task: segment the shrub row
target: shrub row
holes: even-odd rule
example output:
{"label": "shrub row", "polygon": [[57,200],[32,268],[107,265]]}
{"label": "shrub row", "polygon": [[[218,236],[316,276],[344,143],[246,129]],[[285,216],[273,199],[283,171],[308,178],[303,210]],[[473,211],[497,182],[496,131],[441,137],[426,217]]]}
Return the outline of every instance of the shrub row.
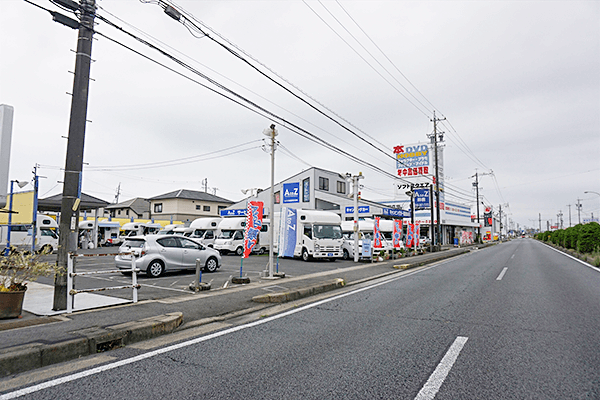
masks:
{"label": "shrub row", "polygon": [[562,247],[575,250],[581,253],[591,253],[600,249],[600,224],[593,222],[586,224],[579,224],[573,227],[552,231],[548,231],[536,234],[536,238],[543,241],[549,242]]}

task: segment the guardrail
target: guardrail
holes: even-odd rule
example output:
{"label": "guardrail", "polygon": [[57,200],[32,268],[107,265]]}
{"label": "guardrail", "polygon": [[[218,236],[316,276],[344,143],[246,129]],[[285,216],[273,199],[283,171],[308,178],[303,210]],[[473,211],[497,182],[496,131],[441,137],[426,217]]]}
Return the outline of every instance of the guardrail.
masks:
{"label": "guardrail", "polygon": [[72,313],[74,307],[75,295],[81,293],[88,293],[119,289],[127,289],[131,288],[133,291],[133,303],[138,303],[138,289],[142,286],[137,283],[137,274],[141,270],[136,268],[136,258],[137,254],[133,252],[128,253],[119,253],[123,255],[131,255],[131,268],[132,284],[124,286],[108,287],[75,290],[74,285],[74,276],[80,276],[127,272],[130,270],[123,270],[119,269],[115,270],[107,270],[83,272],[78,273],[74,272],[74,258],[81,257],[102,256],[102,254],[83,254],[69,253],[67,268],[67,292],[68,296],[67,303],[67,313]]}

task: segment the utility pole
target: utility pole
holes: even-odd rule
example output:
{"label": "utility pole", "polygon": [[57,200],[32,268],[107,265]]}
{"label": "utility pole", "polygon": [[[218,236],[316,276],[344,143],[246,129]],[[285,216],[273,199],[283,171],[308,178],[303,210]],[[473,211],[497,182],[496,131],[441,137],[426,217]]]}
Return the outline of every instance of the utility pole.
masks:
{"label": "utility pole", "polygon": [[36,250],[35,246],[36,242],[37,222],[38,200],[39,182],[39,178],[37,172],[38,164],[36,163],[32,172],[33,172],[34,176],[33,180],[34,190],[33,208],[32,217],[32,244],[31,251],[34,255]]}
{"label": "utility pole", "polygon": [[571,204],[567,205],[569,208],[569,227],[573,226],[572,225],[571,216]]}
{"label": "utility pole", "polygon": [[502,242],[502,204],[500,204],[499,207],[499,229],[500,227],[499,241]]}
{"label": "utility pole", "polygon": [[92,43],[95,13],[96,9],[95,0],[81,0],[80,9],[80,17],[72,98],[68,140],[63,189],[59,230],[58,265],[59,271],[64,272],[55,275],[55,284],[53,310],[65,310],[67,306],[67,278],[66,274],[69,252],[77,252],[78,217],[81,192],[82,170],[85,136]]}
{"label": "utility pole", "polygon": [[559,213],[557,215],[557,223],[558,229],[563,229],[563,218],[562,220],[563,215],[562,210],[559,210]]}
{"label": "utility pole", "polygon": [[580,216],[582,205],[580,202],[580,200],[578,197],[576,207],[577,207],[578,215],[578,224],[581,224],[581,216]]}
{"label": "utility pole", "polygon": [[353,220],[354,246],[354,262],[358,262],[359,258],[358,250],[359,246],[359,240],[358,217],[358,199],[360,188],[359,184],[359,180],[364,178],[361,171],[359,174],[352,176],[348,173],[346,175],[347,179],[352,179],[353,191],[353,201],[354,205]]}
{"label": "utility pole", "polygon": [[539,230],[540,234],[542,232],[541,223],[541,213],[539,213]]}
{"label": "utility pole", "polygon": [[265,129],[262,133],[270,138],[271,171],[271,181],[269,203],[269,216],[270,220],[269,235],[269,277],[273,278],[274,271],[273,267],[274,247],[274,222],[275,224],[274,215],[274,180],[275,158],[276,143],[275,138],[278,134],[274,124],[271,124],[269,129]]}
{"label": "utility pole", "polygon": [[478,231],[478,235],[477,240],[479,244],[481,240],[481,228],[480,219],[479,198],[479,188],[478,184],[479,184],[478,178],[478,174],[477,170],[475,176],[474,174],[475,180],[474,184],[473,182],[473,186],[475,186],[476,190],[476,209],[477,215]]}
{"label": "utility pole", "polygon": [[117,188],[114,202],[116,204],[118,204],[119,200],[120,192],[120,188],[121,182],[119,182],[119,184]]}
{"label": "utility pole", "polygon": [[[435,117],[435,110],[433,113],[433,119],[430,120],[433,122],[434,130],[433,134],[429,137],[431,138],[434,145],[435,169],[435,182],[436,204],[436,228],[435,243],[436,249],[441,250],[441,226],[440,203],[440,189],[439,168],[438,145],[438,139],[437,122],[445,120],[446,118],[440,119]],[[439,132],[440,138],[440,142],[443,141],[443,132]]]}

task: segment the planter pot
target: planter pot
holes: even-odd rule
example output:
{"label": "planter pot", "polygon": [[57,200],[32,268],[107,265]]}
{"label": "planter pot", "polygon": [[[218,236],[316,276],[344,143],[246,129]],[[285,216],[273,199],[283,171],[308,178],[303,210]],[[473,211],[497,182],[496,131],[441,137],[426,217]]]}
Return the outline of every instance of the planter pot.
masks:
{"label": "planter pot", "polygon": [[11,318],[16,318],[21,315],[24,296],[25,290],[21,291],[0,292],[0,319]]}

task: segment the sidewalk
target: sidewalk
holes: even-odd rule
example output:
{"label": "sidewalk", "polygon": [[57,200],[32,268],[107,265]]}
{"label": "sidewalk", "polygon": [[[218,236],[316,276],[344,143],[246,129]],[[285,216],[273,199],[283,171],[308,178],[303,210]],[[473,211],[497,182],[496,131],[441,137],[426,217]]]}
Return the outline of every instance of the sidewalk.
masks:
{"label": "sidewalk", "polygon": [[355,266],[266,282],[234,286],[224,290],[193,292],[176,297],[142,301],[134,304],[124,300],[102,295],[77,295],[75,312],[71,314],[52,312],[53,286],[30,284],[25,299],[23,317],[18,319],[0,320],[0,378],[33,369],[108,350],[199,325],[251,313],[271,307],[277,303],[293,300],[340,287],[352,285],[403,271],[398,267],[411,268],[467,253],[469,248],[452,248],[440,252],[376,263],[360,263]]}

